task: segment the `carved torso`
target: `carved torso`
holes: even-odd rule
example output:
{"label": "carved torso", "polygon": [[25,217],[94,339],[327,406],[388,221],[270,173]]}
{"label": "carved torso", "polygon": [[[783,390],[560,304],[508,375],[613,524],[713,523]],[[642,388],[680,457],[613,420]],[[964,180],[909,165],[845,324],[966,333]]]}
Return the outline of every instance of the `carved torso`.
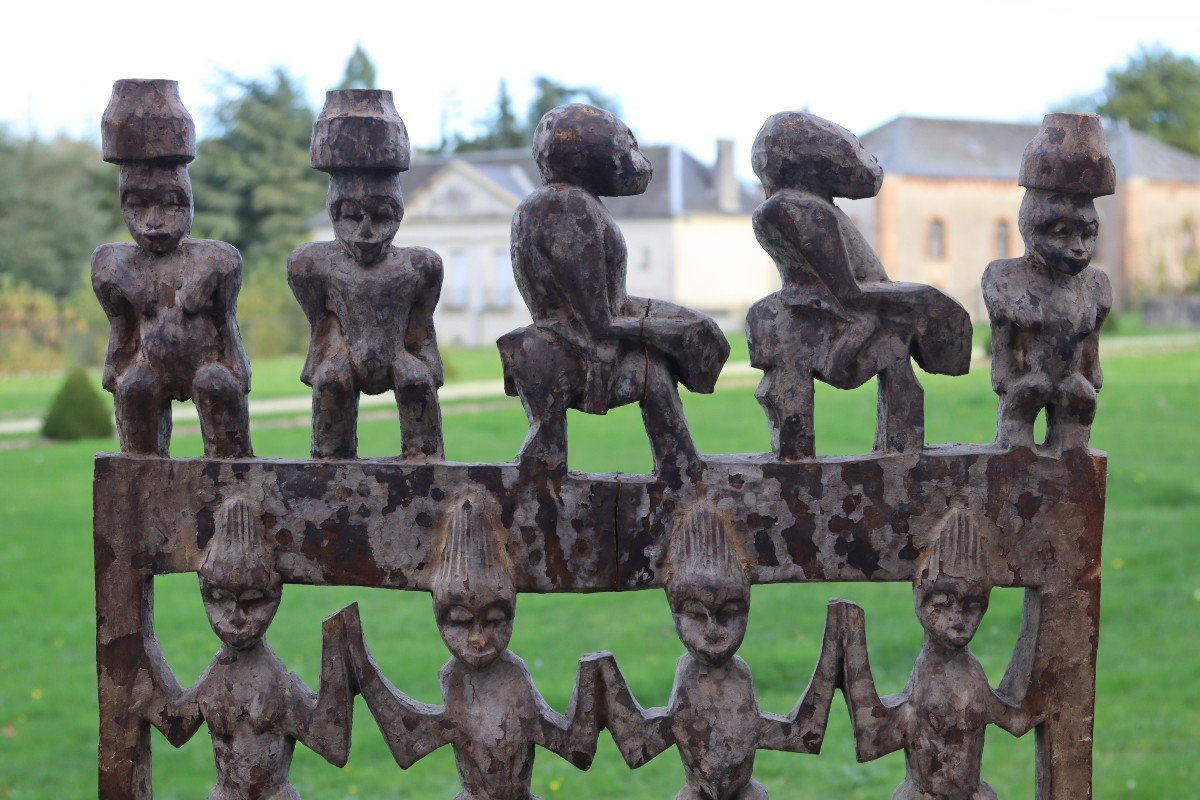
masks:
{"label": "carved torso", "polygon": [[686,654],[681,659],[677,670],[670,711],[673,733],[682,760],[689,785],[707,800],[731,800],[750,782],[761,721],[749,667],[737,655],[723,668],[712,669]]}

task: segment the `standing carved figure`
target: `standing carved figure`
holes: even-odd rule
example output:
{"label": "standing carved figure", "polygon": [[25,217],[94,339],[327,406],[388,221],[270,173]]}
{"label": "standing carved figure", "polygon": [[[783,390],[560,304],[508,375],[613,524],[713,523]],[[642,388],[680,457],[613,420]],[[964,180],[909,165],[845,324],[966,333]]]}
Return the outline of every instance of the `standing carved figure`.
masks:
{"label": "standing carved figure", "polygon": [[736,653],[747,629],[750,589],[745,558],[715,509],[703,503],[686,512],[675,528],[669,556],[667,593],[678,634],[687,651],[679,660],[668,707],[644,710],[633,697],[613,658],[606,654],[599,664],[605,692],[605,722],[628,765],[636,769],[674,744],[678,747],[687,781],[677,800],[760,800],[768,796],[763,786],[751,778],[757,749],[819,754],[840,665],[840,636],[827,624],[821,652],[809,686],[788,717],[760,712],[749,667]]}
{"label": "standing carved figure", "polygon": [[538,462],[554,470],[566,469],[566,413],[569,408],[597,415],[634,402],[640,402],[656,470],[688,471],[700,461],[685,420],[676,384],[681,383],[694,392],[710,393],[730,350],[724,335],[708,316],[667,302],[630,296],[626,290],[627,254],[624,237],[600,197],[637,195],[645,192],[653,171],[627,126],[612,114],[587,105],[574,104],[557,107],[543,116],[535,132],[533,150],[544,184],[520,204],[512,223],[512,258],[516,282],[534,322],[499,339],[507,393],[520,396],[531,425],[519,457],[521,462]]}
{"label": "standing carved figure", "polygon": [[374,395],[393,390],[399,410],[403,458],[411,460],[440,460],[444,455],[437,389],[443,384],[443,368],[434,333],[433,312],[440,295],[443,274],[440,256],[426,248],[391,245],[405,212],[399,174],[410,166],[410,147],[405,127],[394,106],[390,90],[350,89],[328,92],[325,106],[314,124],[310,155],[313,168],[330,174],[328,206],[336,241],[308,243],[295,250],[288,260],[288,281],[311,326],[311,341],[301,379],[313,389],[313,458],[351,458],[356,455],[359,393]]}
{"label": "standing carved figure", "polygon": [[243,265],[238,251],[226,242],[189,239],[193,216],[192,190],[186,164],[195,158],[194,123],[179,99],[177,82],[165,80],[117,80],[112,97],[102,119],[103,160],[120,165],[120,199],[123,217],[135,243],[102,244],[92,255],[91,276],[93,287],[111,326],[102,385],[114,395],[115,414],[122,452],[168,456],[172,424],[170,402],[192,398],[197,408],[207,457],[231,458],[251,456],[247,395],[250,384],[250,369],[235,319]]}
{"label": "standing carved figure", "polygon": [[747,322],[751,363],[766,372],[756,394],[769,419],[774,453],[785,460],[814,456],[813,378],[843,389],[854,389],[876,375],[879,381],[875,450],[889,452],[920,450],[924,442],[923,390],[912,369],[910,356],[928,372],[955,375],[965,374],[970,366],[971,328],[967,312],[953,299],[930,286],[890,281],[876,253],[848,217],[833,203],[836,197],[855,199],[875,196],[882,186],[883,170],[854,135],[835,124],[807,112],[784,112],[770,117],[759,132],[752,149],[753,166],[767,197],[754,213],[753,224],[758,241],[776,263],[784,288],[755,304],[749,311]]}
{"label": "standing carved figure", "polygon": [[154,668],[158,705],[149,718],[177,748],[190,739],[203,720],[208,725],[215,756],[217,782],[208,800],[298,800],[299,796],[288,776],[296,741],[304,743],[331,763],[343,767],[349,752],[352,706],[351,677],[341,653],[330,646],[323,649],[319,695],[312,692],[294,673],[289,673],[264,638],[281,600],[281,579],[265,542],[258,507],[245,497],[234,496],[218,509],[215,533],[200,571],[201,594],[209,623],[222,642],[222,648],[194,686],[183,691],[160,657]]}
{"label": "standing carved figure", "polygon": [[468,501],[453,509],[442,531],[440,560],[431,586],[438,629],[452,656],[439,675],[445,705],[435,706],[414,701],[388,683],[366,649],[356,603],[331,618],[341,625],[343,645],[348,651],[359,692],[364,696],[398,764],[405,769],[444,744],[452,744],[462,788],[457,800],[525,800],[532,797],[530,790],[535,744],[547,748],[583,770],[589,768],[595,753],[598,728],[596,705],[597,670],[594,657],[583,657],[567,715],[553,711],[537,690],[523,661],[508,649],[514,619],[516,595],[510,566],[497,521],[477,512]]}
{"label": "standing carved figure", "polygon": [[[997,796],[991,786],[980,778],[985,727],[992,723],[1019,737],[1040,721],[1028,696],[1030,659],[1035,647],[1020,645],[999,692],[991,688],[982,667],[968,647],[988,607],[991,585],[986,549],[967,510],[954,508],[942,521],[936,539],[923,554],[914,577],[914,602],[918,619],[925,631],[924,644],[904,692],[879,698],[868,661],[863,610],[853,603],[839,601],[836,611],[844,638],[844,690],[849,706],[859,761],[869,761],[900,749],[905,750],[906,776],[892,800],[993,800]],[[1022,636],[1036,636],[1036,624],[1022,632]]]}
{"label": "standing carved figure", "polygon": [[989,263],[982,280],[984,298],[992,324],[992,384],[1000,399],[996,442],[1003,447],[1034,446],[1033,425],[1044,408],[1047,426],[1045,445],[1057,452],[1087,446],[1103,377],[1099,359],[1099,331],[1114,302],[1108,275],[1089,264],[1096,251],[1099,222],[1093,199],[1115,192],[1115,171],[1099,119],[1096,115],[1049,114],[1024,153],[1019,181],[1027,189],[1019,213],[1019,228],[1027,250],[1022,257]]}

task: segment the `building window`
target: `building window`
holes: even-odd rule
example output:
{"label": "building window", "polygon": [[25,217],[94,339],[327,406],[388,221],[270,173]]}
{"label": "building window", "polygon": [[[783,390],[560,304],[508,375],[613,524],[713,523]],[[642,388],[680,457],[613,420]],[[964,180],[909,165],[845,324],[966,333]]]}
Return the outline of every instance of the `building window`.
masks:
{"label": "building window", "polygon": [[509,251],[497,247],[493,255],[493,271],[491,293],[489,305],[494,309],[505,310],[511,308],[513,302],[514,278]]}
{"label": "building window", "polygon": [[448,308],[457,309],[466,308],[469,299],[470,279],[470,265],[467,251],[463,249],[456,249],[451,251],[450,257],[451,267],[451,276],[450,289],[447,299]]}
{"label": "building window", "polygon": [[1009,246],[1010,238],[1010,226],[1007,220],[1000,220],[997,224],[995,233],[996,239],[995,244],[996,258],[1001,259],[1005,259],[1010,257],[1010,250]]}
{"label": "building window", "polygon": [[1196,231],[1192,223],[1189,221],[1184,223],[1180,237],[1180,241],[1182,257],[1186,260],[1194,258],[1197,254],[1198,247]]}
{"label": "building window", "polygon": [[928,257],[932,260],[942,260],[946,258],[945,226],[944,222],[940,219],[935,218],[929,223],[927,249]]}

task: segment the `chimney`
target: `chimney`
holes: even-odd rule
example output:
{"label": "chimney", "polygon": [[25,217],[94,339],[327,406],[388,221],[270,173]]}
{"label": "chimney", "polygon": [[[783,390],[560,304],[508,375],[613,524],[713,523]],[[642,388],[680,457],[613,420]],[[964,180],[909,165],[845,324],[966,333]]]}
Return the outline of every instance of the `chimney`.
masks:
{"label": "chimney", "polygon": [[729,139],[717,139],[717,155],[714,167],[714,181],[718,210],[727,213],[733,213],[739,211],[741,206],[740,187],[734,173],[733,156],[733,141]]}

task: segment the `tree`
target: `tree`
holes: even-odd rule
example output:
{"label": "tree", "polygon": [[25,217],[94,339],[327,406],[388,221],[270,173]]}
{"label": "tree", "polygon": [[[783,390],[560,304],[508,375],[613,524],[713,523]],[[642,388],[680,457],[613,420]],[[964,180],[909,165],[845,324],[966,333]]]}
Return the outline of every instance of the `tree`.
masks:
{"label": "tree", "polygon": [[452,137],[448,149],[457,152],[492,150],[506,148],[527,148],[532,144],[533,134],[542,116],[556,106],[571,102],[585,102],[619,114],[619,105],[611,98],[592,87],[570,87],[540,75],[535,80],[535,96],[528,108],[523,122],[518,121],[512,109],[512,101],[505,81],[501,80],[497,100],[491,115],[481,123],[482,132],[475,136],[469,137],[459,134]]}
{"label": "tree", "polygon": [[77,367],[69,371],[63,385],[53,401],[43,423],[42,434],[49,439],[65,441],[86,438],[108,437],[113,433],[112,414],[108,404],[102,397],[84,369]]}
{"label": "tree", "polygon": [[376,68],[371,60],[360,44],[356,43],[355,49],[347,61],[343,77],[337,88],[342,89],[376,89]]}
{"label": "tree", "polygon": [[518,122],[512,108],[512,102],[505,80],[501,79],[495,108],[491,117],[484,124],[484,132],[472,138],[457,137],[454,149],[459,152],[492,150],[521,147],[531,140],[526,131]]}
{"label": "tree", "polygon": [[572,87],[564,85],[544,76],[538,76],[535,80],[536,95],[527,112],[527,129],[529,133],[529,141],[532,142],[532,133],[543,116],[557,106],[573,102],[584,102],[618,115],[620,111],[619,105],[614,98],[609,97],[593,87]]}

